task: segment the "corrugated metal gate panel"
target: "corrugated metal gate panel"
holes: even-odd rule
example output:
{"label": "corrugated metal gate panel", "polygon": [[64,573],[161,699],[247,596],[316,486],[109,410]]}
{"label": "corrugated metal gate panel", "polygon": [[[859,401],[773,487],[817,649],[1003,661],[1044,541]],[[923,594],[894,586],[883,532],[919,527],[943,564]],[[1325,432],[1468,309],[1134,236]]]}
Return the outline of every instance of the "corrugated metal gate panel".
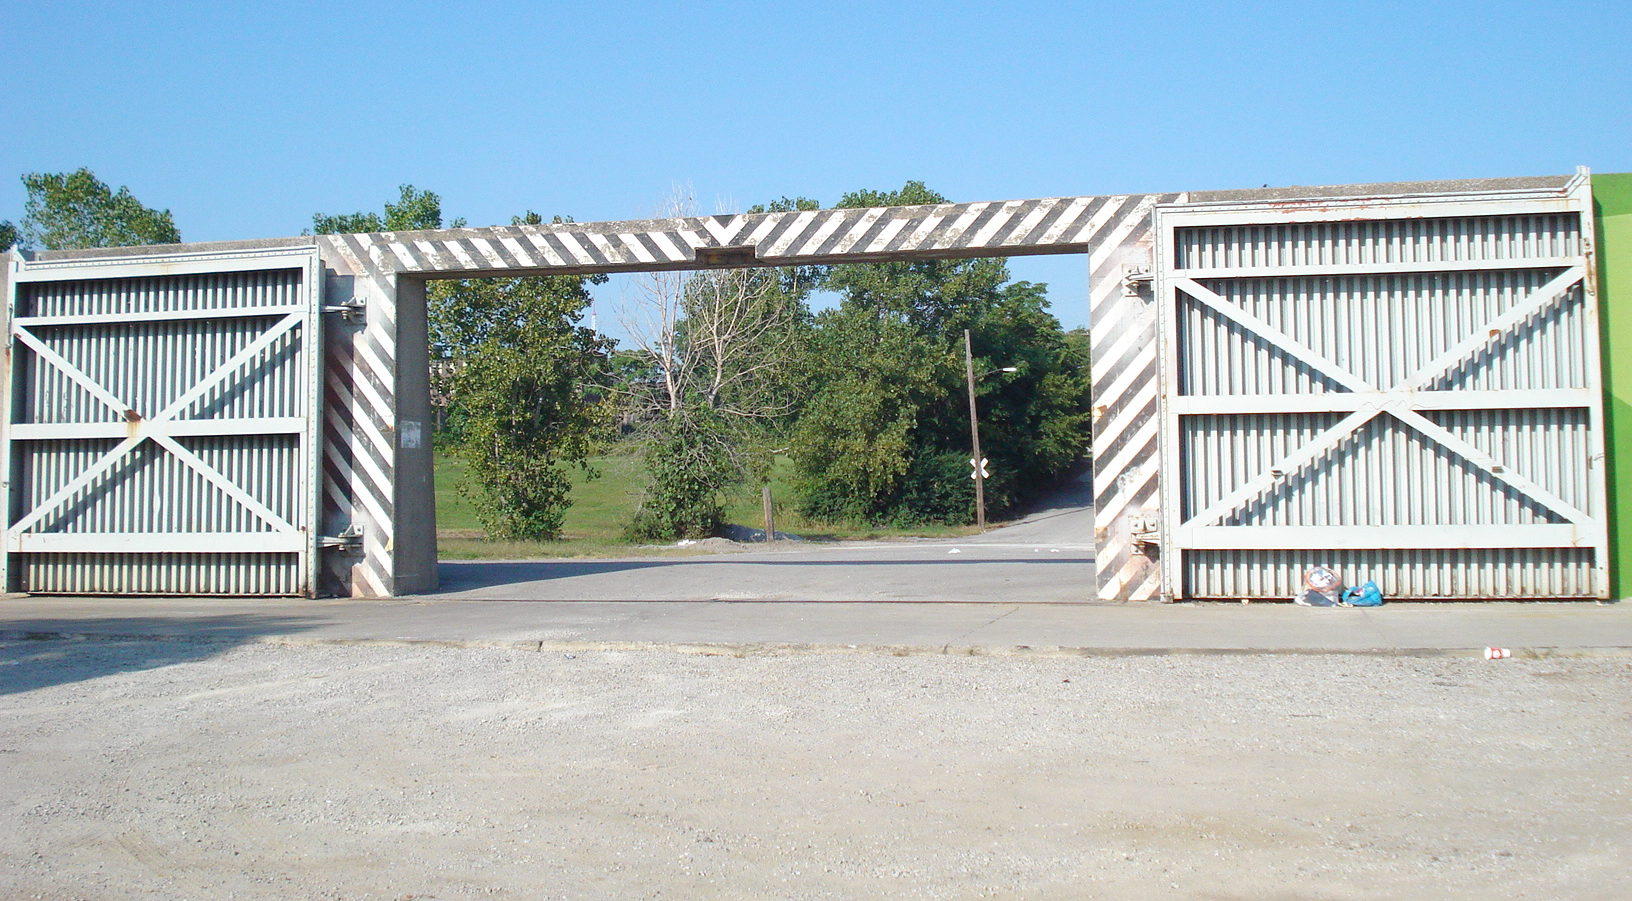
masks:
{"label": "corrugated metal gate panel", "polygon": [[1603,597],[1607,592],[1602,420],[1595,298],[1590,295],[1590,194],[1583,178],[1566,191],[1294,204],[1199,204],[1158,208],[1158,294],[1163,322],[1163,446],[1164,482],[1162,537],[1164,576],[1175,597],[1288,597],[1312,564],[1336,565],[1349,580],[1376,579],[1388,595],[1404,598]]}
{"label": "corrugated metal gate panel", "polygon": [[317,392],[320,376],[319,266],[315,249],[269,253],[22,265],[12,270],[10,404],[6,447],[10,505],[5,554],[11,588],[46,593],[311,595],[314,587]]}

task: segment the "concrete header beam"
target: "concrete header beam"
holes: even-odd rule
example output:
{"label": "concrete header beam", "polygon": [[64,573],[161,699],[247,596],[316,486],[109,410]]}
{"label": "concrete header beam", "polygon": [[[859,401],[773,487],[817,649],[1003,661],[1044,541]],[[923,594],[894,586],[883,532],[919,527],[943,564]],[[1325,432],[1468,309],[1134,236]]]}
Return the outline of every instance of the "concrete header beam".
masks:
{"label": "concrete header beam", "polygon": [[[326,236],[372,262],[371,271],[453,278],[473,275],[560,274],[791,265],[1089,252],[1102,225],[1115,220],[1133,203],[1178,195],[1137,194],[1064,197],[915,206],[838,209],[600,222],[578,222]],[[1292,187],[1187,193],[1192,202],[1374,197],[1523,190],[1558,191],[1567,186],[1573,176],[1530,177]],[[313,243],[312,236],[257,240],[38,252],[32,259],[61,260],[255,250]]]}

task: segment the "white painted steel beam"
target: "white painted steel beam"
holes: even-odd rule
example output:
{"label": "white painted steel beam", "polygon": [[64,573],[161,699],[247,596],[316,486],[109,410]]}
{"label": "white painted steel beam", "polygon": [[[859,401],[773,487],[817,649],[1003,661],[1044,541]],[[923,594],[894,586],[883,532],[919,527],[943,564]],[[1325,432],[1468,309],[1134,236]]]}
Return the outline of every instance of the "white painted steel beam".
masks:
{"label": "white painted steel beam", "polygon": [[105,423],[17,423],[10,426],[10,438],[15,441],[46,440],[120,439],[160,434],[178,438],[187,437],[281,434],[300,434],[306,427],[306,420],[298,417],[268,417],[232,419],[110,421]]}
{"label": "white painted steel beam", "polygon": [[1168,399],[1172,410],[1180,416],[1285,413],[1350,412],[1403,404],[1412,408],[1428,411],[1587,408],[1599,397],[1598,392],[1583,388],[1556,389],[1449,391],[1406,391],[1402,390],[1233,395],[1199,394],[1182,395]]}
{"label": "white painted steel beam", "polygon": [[1398,387],[1407,390],[1420,388],[1460,365],[1486,347],[1504,338],[1521,324],[1541,314],[1558,303],[1568,292],[1582,283],[1586,271],[1578,262],[1550,280],[1544,285],[1502,313],[1477,328],[1399,383]]}
{"label": "white painted steel beam", "polygon": [[254,515],[278,531],[295,531],[296,527],[172,438],[166,435],[153,434],[149,436],[187,466],[195,471],[227,496]]}
{"label": "white painted steel beam", "polygon": [[1182,524],[1186,526],[1210,525],[1271,489],[1280,480],[1293,477],[1303,469],[1315,462],[1372,419],[1381,414],[1382,410],[1360,410],[1350,414],[1289,454],[1283,456],[1257,475],[1202,510],[1184,519]]}
{"label": "white painted steel beam", "polygon": [[302,306],[277,305],[275,306],[181,310],[170,310],[66,316],[23,316],[13,320],[14,327],[29,328],[45,326],[72,326],[118,324],[157,321],[178,321],[215,320],[285,316],[292,313],[305,314],[306,308]]}
{"label": "white painted steel beam", "polygon": [[26,330],[14,325],[11,332],[12,336],[19,340],[38,357],[61,371],[73,381],[115,412],[122,415],[131,408],[127,403],[109,391],[96,380],[91,378],[39,338]]}
{"label": "white painted steel beam", "polygon": [[1354,391],[1376,390],[1373,385],[1293,336],[1245,310],[1190,278],[1181,276],[1171,280],[1174,287],[1245,329],[1258,335],[1271,346],[1281,350],[1300,363]]}
{"label": "white painted steel beam", "polygon": [[316,244],[307,243],[271,250],[255,249],[193,252],[173,250],[152,255],[123,258],[94,257],[34,260],[20,269],[15,279],[20,283],[123,279],[290,269],[306,270],[316,249]]}
{"label": "white painted steel beam", "polygon": [[1602,528],[1572,524],[1499,525],[1405,525],[1277,526],[1269,525],[1180,527],[1174,537],[1188,550],[1338,550],[1409,548],[1521,548],[1590,547],[1600,536]]}
{"label": "white painted steel beam", "polygon": [[23,553],[195,553],[206,554],[295,553],[302,550],[305,538],[302,532],[240,532],[108,533],[70,532],[27,533],[10,530],[7,534],[7,551]]}
{"label": "white painted steel beam", "polygon": [[1180,267],[1175,272],[1191,279],[1294,278],[1460,272],[1473,271],[1504,271],[1522,269],[1543,269],[1564,268],[1579,265],[1579,257],[1541,257],[1466,261],[1409,261],[1359,264],[1323,264],[1247,267]]}
{"label": "white painted steel beam", "polygon": [[1536,503],[1579,525],[1585,526],[1595,521],[1592,515],[1570,503],[1523,474],[1512,470],[1510,465],[1481,450],[1413,410],[1389,410],[1392,415],[1466,461],[1493,479],[1507,485]]}

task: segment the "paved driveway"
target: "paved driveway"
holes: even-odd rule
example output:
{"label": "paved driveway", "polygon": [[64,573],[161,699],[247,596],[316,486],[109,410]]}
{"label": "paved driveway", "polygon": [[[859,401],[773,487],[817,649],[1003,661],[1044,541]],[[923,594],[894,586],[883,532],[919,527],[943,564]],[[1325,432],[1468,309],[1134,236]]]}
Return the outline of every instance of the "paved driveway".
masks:
{"label": "paved driveway", "polygon": [[1094,598],[1091,491],[1086,474],[1023,520],[981,535],[955,539],[825,544],[785,542],[774,550],[697,556],[506,562],[489,561],[445,562],[440,566],[441,590],[436,596],[445,598],[527,600],[688,600],[1080,603]]}

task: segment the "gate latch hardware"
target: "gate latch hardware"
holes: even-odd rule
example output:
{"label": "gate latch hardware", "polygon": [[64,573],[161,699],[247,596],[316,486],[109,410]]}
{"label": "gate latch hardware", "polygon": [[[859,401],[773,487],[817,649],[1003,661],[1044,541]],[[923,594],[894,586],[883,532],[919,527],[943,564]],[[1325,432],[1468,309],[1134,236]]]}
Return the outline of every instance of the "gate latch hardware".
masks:
{"label": "gate latch hardware", "polygon": [[341,532],[339,536],[332,537],[326,536],[319,539],[320,547],[338,549],[344,552],[354,552],[361,549],[363,534],[363,527],[357,524],[351,524]]}
{"label": "gate latch hardware", "polygon": [[321,313],[338,313],[345,322],[362,322],[366,302],[363,298],[355,297],[337,305],[326,305],[321,308]]}

